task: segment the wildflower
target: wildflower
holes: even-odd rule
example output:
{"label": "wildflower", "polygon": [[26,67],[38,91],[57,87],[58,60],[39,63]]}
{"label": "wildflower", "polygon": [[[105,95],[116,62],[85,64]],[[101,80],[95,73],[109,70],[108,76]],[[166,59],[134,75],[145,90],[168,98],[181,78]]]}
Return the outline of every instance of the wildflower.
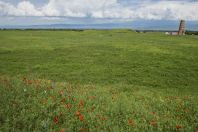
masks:
{"label": "wildflower", "polygon": [[66,107],[66,108],[70,109],[71,108],[71,104],[67,104]]}
{"label": "wildflower", "polygon": [[58,124],[58,116],[55,116],[53,120],[55,124]]}
{"label": "wildflower", "polygon": [[150,125],[155,126],[157,126],[157,122],[153,120],[151,122],[150,120]]}
{"label": "wildflower", "polygon": [[92,96],[93,101],[95,98],[95,96]]}
{"label": "wildflower", "polygon": [[80,110],[78,110],[75,115],[78,116],[80,116],[81,115]]}
{"label": "wildflower", "polygon": [[49,85],[52,81],[50,80],[48,80]]}
{"label": "wildflower", "polygon": [[128,122],[128,124],[132,126],[136,124],[135,123],[132,119],[129,119]]}
{"label": "wildflower", "polygon": [[66,98],[63,98],[63,100],[62,98],[60,102],[63,103],[66,101]]}
{"label": "wildflower", "polygon": [[79,120],[82,121],[84,120],[84,117],[81,113],[79,116]]}
{"label": "wildflower", "polygon": [[28,84],[31,85],[32,84],[32,80],[28,80]]}
{"label": "wildflower", "polygon": [[82,100],[80,100],[79,106],[85,107],[84,106],[84,101]]}
{"label": "wildflower", "polygon": [[82,128],[82,132],[85,132],[85,128]]}
{"label": "wildflower", "polygon": [[66,132],[64,128],[63,128],[59,130],[61,131],[59,132]]}
{"label": "wildflower", "polygon": [[176,129],[181,129],[183,127],[180,125],[176,125]]}

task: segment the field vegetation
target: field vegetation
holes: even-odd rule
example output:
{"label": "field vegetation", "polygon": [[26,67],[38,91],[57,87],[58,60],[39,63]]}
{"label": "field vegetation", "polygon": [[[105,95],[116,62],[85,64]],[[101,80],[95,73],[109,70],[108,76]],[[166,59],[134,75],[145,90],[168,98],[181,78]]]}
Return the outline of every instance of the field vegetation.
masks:
{"label": "field vegetation", "polygon": [[140,33],[130,30],[94,30],[62,31],[38,30],[24,31],[6,30],[0,32],[0,91],[1,95],[0,102],[0,131],[58,131],[62,132],[71,131],[143,131],[198,131],[198,36],[168,36],[163,33]]}

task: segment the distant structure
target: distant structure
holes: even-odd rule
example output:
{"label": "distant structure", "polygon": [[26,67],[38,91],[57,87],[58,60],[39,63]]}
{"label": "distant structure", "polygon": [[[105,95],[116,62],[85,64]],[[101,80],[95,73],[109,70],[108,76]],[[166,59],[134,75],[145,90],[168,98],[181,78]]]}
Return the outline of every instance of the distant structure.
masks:
{"label": "distant structure", "polygon": [[178,32],[165,32],[165,35],[170,35],[174,36],[178,35]]}
{"label": "distant structure", "polygon": [[179,35],[185,35],[185,20],[181,20],[180,23],[178,34]]}
{"label": "distant structure", "polygon": [[165,32],[166,35],[171,35],[175,36],[180,35],[185,35],[185,20],[182,20],[180,21],[179,30],[175,32],[176,31],[170,32]]}
{"label": "distant structure", "polygon": [[176,36],[177,34],[178,36],[178,32],[171,32],[170,35]]}

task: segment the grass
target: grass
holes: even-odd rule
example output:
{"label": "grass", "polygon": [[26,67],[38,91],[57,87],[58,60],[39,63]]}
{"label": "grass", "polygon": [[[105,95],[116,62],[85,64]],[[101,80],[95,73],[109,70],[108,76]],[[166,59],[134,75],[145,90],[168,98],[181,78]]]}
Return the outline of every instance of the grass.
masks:
{"label": "grass", "polygon": [[198,36],[167,36],[162,33],[139,33],[129,30],[95,30],[73,31],[18,31],[10,30],[8,31],[0,31],[0,89],[2,96],[0,100],[0,130],[5,131],[146,131],[197,131],[198,129],[198,61]]}

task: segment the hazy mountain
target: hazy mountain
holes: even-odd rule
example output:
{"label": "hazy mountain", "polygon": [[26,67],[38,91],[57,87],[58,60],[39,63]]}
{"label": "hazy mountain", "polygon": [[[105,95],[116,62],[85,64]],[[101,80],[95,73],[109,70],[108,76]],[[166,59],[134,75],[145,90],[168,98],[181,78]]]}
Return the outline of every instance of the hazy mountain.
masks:
{"label": "hazy mountain", "polygon": [[[180,21],[158,21],[154,20],[148,21],[139,20],[139,21],[126,22],[120,23],[111,23],[93,24],[59,24],[41,25],[34,25],[22,26],[24,25],[18,26],[13,25],[5,26],[0,26],[0,28],[15,29],[15,28],[18,29],[105,29],[122,28],[126,28],[144,30],[178,30],[179,22]],[[189,30],[198,31],[198,22],[194,21],[187,21],[186,24],[186,29]]]}

